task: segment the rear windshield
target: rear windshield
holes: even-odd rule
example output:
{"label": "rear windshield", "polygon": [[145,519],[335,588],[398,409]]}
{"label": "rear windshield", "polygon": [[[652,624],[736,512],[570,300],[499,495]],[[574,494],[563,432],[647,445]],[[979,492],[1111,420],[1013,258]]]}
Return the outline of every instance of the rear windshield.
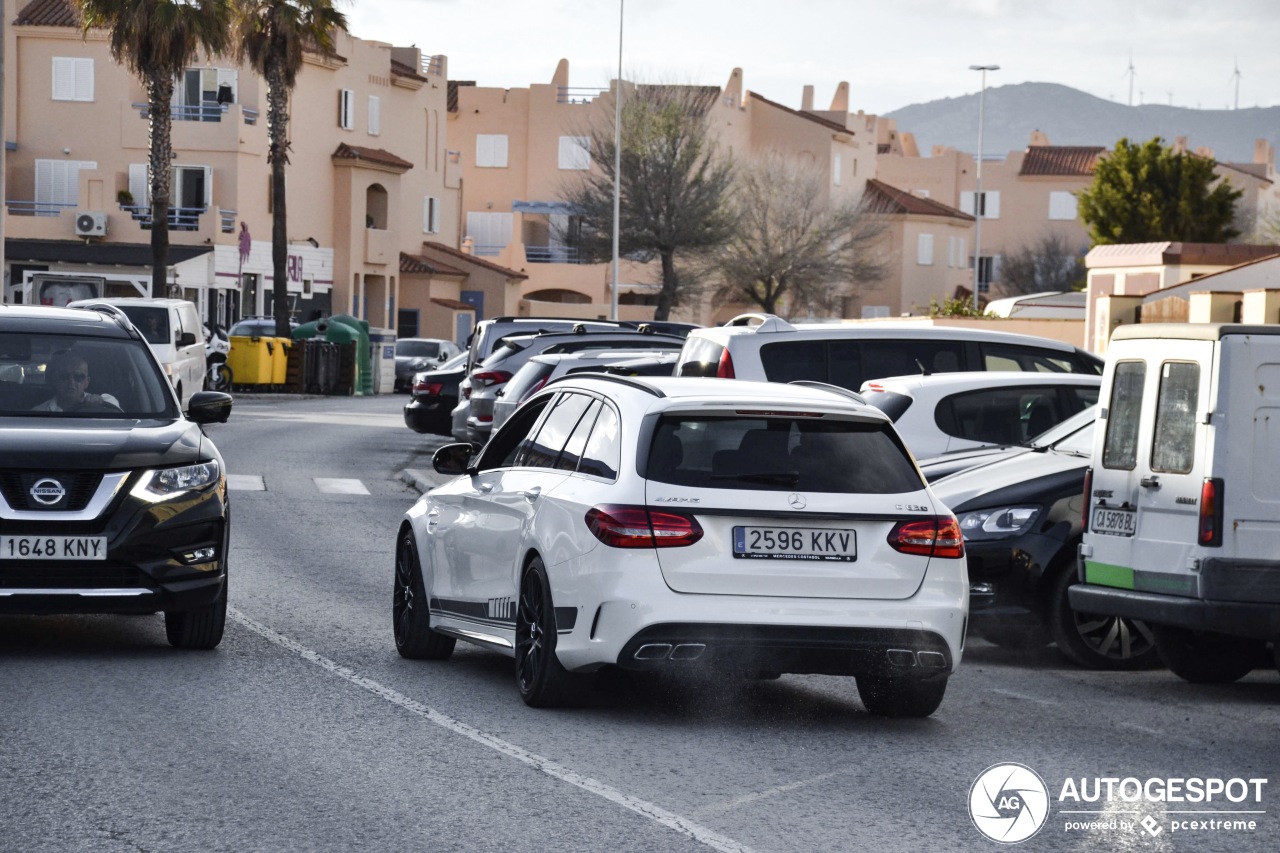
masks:
{"label": "rear windshield", "polygon": [[915,492],[924,487],[919,473],[889,425],[809,416],[781,417],[674,415],[661,418],[651,445],[646,470],[649,480],[684,486],[724,489],[892,494]]}
{"label": "rear windshield", "polygon": [[421,357],[434,358],[438,356],[440,351],[440,346],[438,342],[430,341],[403,340],[396,343],[395,352],[397,356],[415,358]]}
{"label": "rear windshield", "polygon": [[503,396],[506,400],[522,401],[532,393],[543,385],[554,369],[554,364],[532,361],[527,363],[516,372],[503,390]]}

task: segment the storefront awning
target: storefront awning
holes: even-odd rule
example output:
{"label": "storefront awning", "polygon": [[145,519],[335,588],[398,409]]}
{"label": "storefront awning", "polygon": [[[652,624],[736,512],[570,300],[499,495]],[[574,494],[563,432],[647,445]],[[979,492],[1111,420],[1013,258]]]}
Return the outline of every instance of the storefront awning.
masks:
{"label": "storefront awning", "polygon": [[545,201],[523,201],[517,200],[512,203],[512,211],[523,214],[562,215],[575,215],[578,211],[575,206],[567,202]]}

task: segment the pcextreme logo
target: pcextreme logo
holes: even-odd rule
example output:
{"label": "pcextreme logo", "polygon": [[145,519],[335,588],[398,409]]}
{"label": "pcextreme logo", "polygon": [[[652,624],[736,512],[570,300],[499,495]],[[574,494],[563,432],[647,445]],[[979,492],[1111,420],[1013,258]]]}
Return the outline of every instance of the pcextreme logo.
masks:
{"label": "pcextreme logo", "polygon": [[1049,806],[1048,790],[1043,780],[1035,771],[1024,765],[1015,763],[1001,763],[990,767],[977,777],[970,789],[969,812],[975,827],[987,838],[1003,844],[1019,843],[1032,837],[1042,828],[1048,816]]}

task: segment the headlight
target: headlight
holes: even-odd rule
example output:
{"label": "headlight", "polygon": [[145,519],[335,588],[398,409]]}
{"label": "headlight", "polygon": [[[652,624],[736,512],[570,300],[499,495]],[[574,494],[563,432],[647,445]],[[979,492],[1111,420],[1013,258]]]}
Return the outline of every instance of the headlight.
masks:
{"label": "headlight", "polygon": [[134,490],[134,494],[152,501],[166,499],[187,491],[204,488],[218,481],[220,475],[219,466],[216,460],[193,465],[154,470],[145,475],[139,487]]}
{"label": "headlight", "polygon": [[958,514],[959,525],[965,541],[975,541],[1007,538],[1023,534],[1034,524],[1041,512],[1040,506],[1007,506]]}

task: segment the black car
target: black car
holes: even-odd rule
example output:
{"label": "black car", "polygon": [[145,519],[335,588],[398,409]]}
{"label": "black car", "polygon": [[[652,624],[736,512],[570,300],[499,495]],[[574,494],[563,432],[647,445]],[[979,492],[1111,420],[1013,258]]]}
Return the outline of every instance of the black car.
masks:
{"label": "black car", "polygon": [[465,374],[467,352],[463,351],[435,369],[414,375],[410,390],[413,398],[404,406],[404,422],[414,432],[451,436],[451,412],[458,405],[459,384]]}
{"label": "black car", "polygon": [[437,368],[461,351],[457,345],[448,340],[419,338],[404,338],[396,340],[394,353],[395,367],[394,392],[409,392],[414,376],[418,373]]}
{"label": "black car", "polygon": [[1090,418],[1052,443],[1036,442],[1031,449],[973,467],[930,483],[935,493],[958,517],[965,540],[970,582],[970,630],[998,646],[1017,648],[1038,647],[1054,641],[1062,654],[1079,665],[1097,669],[1135,669],[1152,665],[1157,659],[1151,631],[1146,624],[1136,620],[1077,613],[1070,608],[1066,590],[1077,581],[1077,548],[1083,536],[1082,517],[1084,478],[1092,447],[1094,419]]}
{"label": "black car", "polygon": [[199,425],[228,420],[232,397],[213,391],[193,394],[186,417],[150,347],[122,312],[105,307],[101,310],[0,306],[0,614],[103,613],[164,613],[167,640],[178,648],[211,649],[221,641],[226,613],[229,518],[225,470],[221,456]]}

